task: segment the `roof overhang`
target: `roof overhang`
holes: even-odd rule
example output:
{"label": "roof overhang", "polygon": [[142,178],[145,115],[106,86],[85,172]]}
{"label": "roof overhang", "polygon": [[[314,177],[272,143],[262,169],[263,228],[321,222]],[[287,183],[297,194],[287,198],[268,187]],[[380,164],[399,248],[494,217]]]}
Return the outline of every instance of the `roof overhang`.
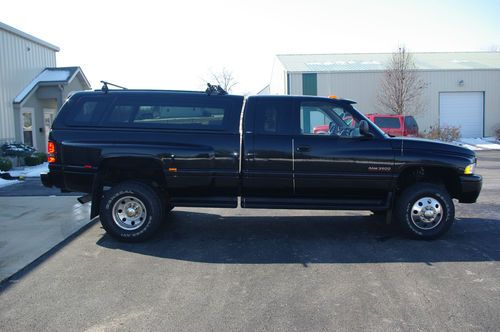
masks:
{"label": "roof overhang", "polygon": [[0,22],[0,29],[4,30],[13,34],[17,36],[50,49],[56,52],[57,52],[61,51],[59,47],[26,33],[8,25],[4,23]]}
{"label": "roof overhang", "polygon": [[67,85],[73,81],[77,76],[85,89],[90,89],[91,85],[83,73],[80,67],[60,67],[58,68],[46,68],[29,83],[14,99],[13,104],[17,105],[21,104],[31,96],[36,91],[38,87],[45,86],[62,86]]}

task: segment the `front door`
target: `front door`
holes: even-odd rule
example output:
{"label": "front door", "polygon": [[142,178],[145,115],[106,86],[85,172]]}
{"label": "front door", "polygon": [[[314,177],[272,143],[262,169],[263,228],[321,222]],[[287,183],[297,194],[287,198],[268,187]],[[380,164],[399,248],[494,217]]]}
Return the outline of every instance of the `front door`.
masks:
{"label": "front door", "polygon": [[[326,101],[310,100],[306,99],[300,102],[300,134],[294,135],[294,170],[295,192],[296,196],[306,198],[319,198],[343,200],[356,199],[368,199],[377,200],[384,199],[390,190],[393,179],[393,169],[394,155],[389,141],[375,134],[372,139],[361,135],[358,128],[359,122],[362,118],[347,104]],[[320,126],[329,128],[327,133],[314,129]]]}
{"label": "front door", "polygon": [[45,149],[47,144],[50,131],[51,131],[51,127],[55,116],[56,110],[54,109],[49,109],[45,108],[43,109],[44,119],[44,127],[45,141],[44,139]]}

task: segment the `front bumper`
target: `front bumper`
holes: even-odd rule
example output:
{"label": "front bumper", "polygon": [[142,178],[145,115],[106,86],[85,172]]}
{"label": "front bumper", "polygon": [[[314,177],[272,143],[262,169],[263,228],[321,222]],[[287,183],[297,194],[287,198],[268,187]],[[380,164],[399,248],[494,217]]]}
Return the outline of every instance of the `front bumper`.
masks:
{"label": "front bumper", "polygon": [[481,190],[482,186],[482,177],[479,175],[461,175],[460,180],[461,190],[460,195],[458,198],[460,203],[472,203],[476,202]]}

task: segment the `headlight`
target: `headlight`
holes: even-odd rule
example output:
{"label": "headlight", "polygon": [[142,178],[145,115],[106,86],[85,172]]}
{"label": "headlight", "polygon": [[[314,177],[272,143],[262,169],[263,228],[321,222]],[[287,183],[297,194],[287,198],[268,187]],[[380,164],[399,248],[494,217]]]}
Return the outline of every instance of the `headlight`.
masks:
{"label": "headlight", "polygon": [[476,163],[472,163],[465,167],[464,172],[464,174],[469,175],[470,175],[474,174]]}

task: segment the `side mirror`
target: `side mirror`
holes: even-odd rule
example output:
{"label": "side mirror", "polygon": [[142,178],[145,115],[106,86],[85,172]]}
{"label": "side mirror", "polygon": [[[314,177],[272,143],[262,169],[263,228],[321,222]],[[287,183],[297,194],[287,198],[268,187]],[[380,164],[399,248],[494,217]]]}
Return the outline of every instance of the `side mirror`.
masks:
{"label": "side mirror", "polygon": [[368,122],[365,120],[361,120],[359,124],[359,128],[360,134],[364,136],[372,137],[374,136],[370,133],[369,126]]}

